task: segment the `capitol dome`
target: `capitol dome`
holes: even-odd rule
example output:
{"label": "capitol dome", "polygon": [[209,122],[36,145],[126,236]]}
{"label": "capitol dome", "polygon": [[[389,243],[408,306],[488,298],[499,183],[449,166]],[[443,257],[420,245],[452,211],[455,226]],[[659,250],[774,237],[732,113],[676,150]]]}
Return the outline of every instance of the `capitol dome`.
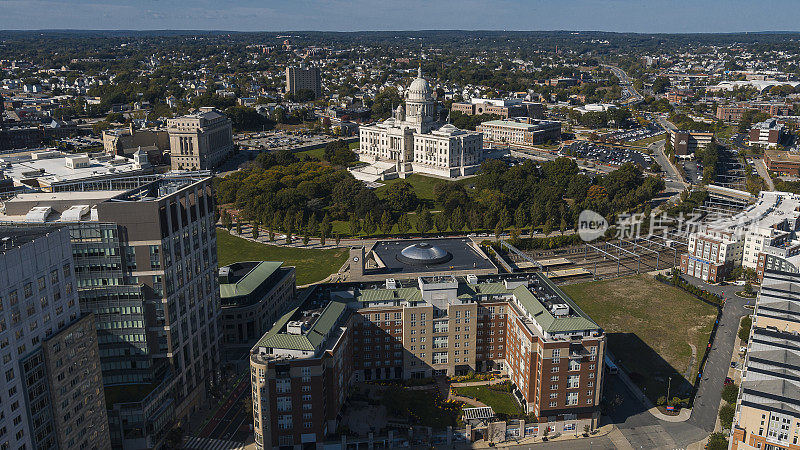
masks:
{"label": "capitol dome", "polygon": [[408,89],[408,99],[413,100],[426,100],[430,99],[431,95],[431,90],[429,85],[426,79],[422,77],[421,67],[418,72],[418,76],[411,84]]}
{"label": "capitol dome", "polygon": [[444,263],[452,259],[451,253],[439,247],[423,242],[410,245],[402,250],[396,257],[402,263],[414,265],[432,265]]}

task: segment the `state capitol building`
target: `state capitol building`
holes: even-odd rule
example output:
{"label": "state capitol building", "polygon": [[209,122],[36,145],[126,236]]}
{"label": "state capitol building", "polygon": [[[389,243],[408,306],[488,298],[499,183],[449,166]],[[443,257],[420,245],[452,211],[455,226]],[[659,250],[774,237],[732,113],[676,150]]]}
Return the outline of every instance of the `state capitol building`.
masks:
{"label": "state capitol building", "polygon": [[381,122],[366,126],[360,127],[360,141],[359,160],[376,164],[389,163],[394,165],[393,169],[401,178],[411,173],[421,173],[445,177],[457,177],[472,174],[478,169],[484,158],[482,133],[462,130],[448,123],[444,124],[436,119],[436,106],[428,82],[424,79],[420,67],[417,77],[411,84],[405,93],[405,105],[399,105],[395,111],[393,116]]}

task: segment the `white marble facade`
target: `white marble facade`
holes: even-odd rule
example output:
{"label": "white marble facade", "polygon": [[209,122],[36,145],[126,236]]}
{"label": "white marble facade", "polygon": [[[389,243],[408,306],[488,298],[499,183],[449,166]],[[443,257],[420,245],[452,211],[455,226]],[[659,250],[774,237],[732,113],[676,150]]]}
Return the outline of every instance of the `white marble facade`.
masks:
{"label": "white marble facade", "polygon": [[399,105],[395,111],[393,116],[379,123],[360,127],[360,140],[359,159],[368,163],[385,162],[393,162],[395,170],[401,178],[411,173],[420,173],[446,177],[457,177],[474,173],[484,158],[482,133],[462,130],[450,124],[444,124],[436,120],[436,105],[429,85],[419,69],[418,76],[411,84],[405,94],[405,105]]}

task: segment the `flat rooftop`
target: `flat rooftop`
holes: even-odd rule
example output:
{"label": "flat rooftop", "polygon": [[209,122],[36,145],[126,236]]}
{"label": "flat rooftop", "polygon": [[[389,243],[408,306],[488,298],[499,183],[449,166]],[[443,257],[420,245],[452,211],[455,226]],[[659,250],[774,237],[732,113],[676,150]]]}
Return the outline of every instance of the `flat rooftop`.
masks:
{"label": "flat rooftop", "polygon": [[[440,238],[434,239],[388,240],[376,242],[372,249],[373,254],[386,266],[380,268],[368,269],[369,274],[383,273],[389,275],[403,273],[416,273],[434,271],[454,271],[478,269],[496,269],[495,265],[488,259],[474,248],[471,240],[467,238]],[[444,262],[429,265],[421,264],[411,264],[402,261],[401,252],[409,246],[424,243],[450,253],[452,258]]]}
{"label": "flat rooftop", "polygon": [[0,169],[17,183],[30,185],[34,179],[41,185],[49,185],[60,182],[80,180],[99,176],[137,172],[143,170],[131,160],[123,157],[98,156],[94,155],[90,156],[86,164],[76,168],[67,167],[68,160],[88,156],[83,154],[68,154],[57,151],[45,151],[41,152],[9,157],[0,157]]}
{"label": "flat rooftop", "polygon": [[800,153],[796,153],[788,151],[773,149],[765,149],[764,152],[771,162],[779,162],[800,164]]}
{"label": "flat rooftop", "polygon": [[0,226],[0,254],[9,249],[24,245],[48,234],[58,229],[58,227],[52,226],[36,226],[26,227],[18,226],[8,227]]}

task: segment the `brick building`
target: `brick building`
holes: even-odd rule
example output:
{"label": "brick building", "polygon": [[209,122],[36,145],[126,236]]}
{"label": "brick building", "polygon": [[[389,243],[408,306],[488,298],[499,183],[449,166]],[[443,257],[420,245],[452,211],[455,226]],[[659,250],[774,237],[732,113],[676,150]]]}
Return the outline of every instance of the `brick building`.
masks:
{"label": "brick building", "polygon": [[764,161],[768,169],[768,170],[776,172],[781,175],[800,176],[800,154],[793,152],[774,149],[768,149],[764,151]]}
{"label": "brick building", "polygon": [[530,274],[529,278],[480,283],[475,275],[461,279],[451,276],[421,277],[401,285],[393,279],[386,280],[382,288],[360,284],[321,285],[277,322],[252,349],[250,359],[256,446],[260,449],[323,447],[326,435],[336,432],[338,414],[350,384],[373,380],[396,380],[465,374],[474,371],[503,370],[508,374],[526,413],[536,416],[541,421],[598,419],[605,341],[605,333],[547,278],[539,274]]}
{"label": "brick building", "polygon": [[783,140],[785,129],[784,125],[775,119],[769,119],[767,120],[753,125],[748,134],[750,145],[760,145],[768,147],[775,147]]}
{"label": "brick building", "polygon": [[792,108],[792,104],[764,102],[749,102],[732,105],[718,105],[716,113],[717,119],[727,122],[739,122],[746,111],[753,110],[766,113],[772,117],[788,115]]}

